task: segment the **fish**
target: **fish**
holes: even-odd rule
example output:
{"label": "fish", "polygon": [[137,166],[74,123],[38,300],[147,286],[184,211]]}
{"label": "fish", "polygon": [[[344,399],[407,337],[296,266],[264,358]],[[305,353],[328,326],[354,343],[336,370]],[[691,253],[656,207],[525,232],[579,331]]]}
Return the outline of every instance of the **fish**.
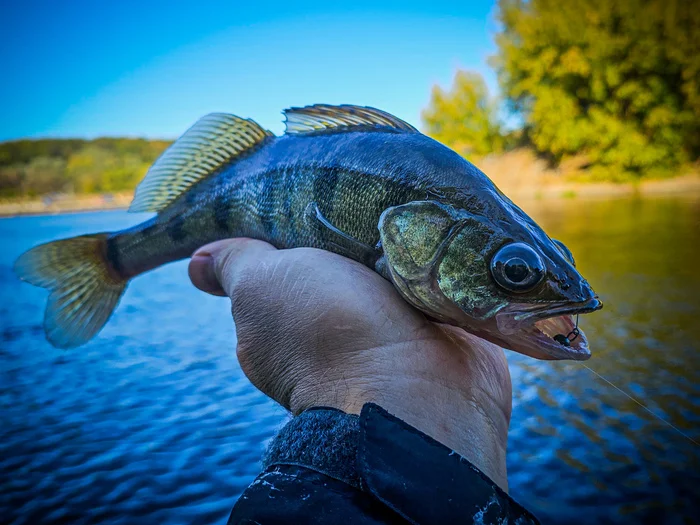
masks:
{"label": "fish", "polygon": [[588,343],[574,316],[599,310],[603,304],[577,269],[569,248],[550,237],[473,164],[404,121],[384,111],[364,106],[318,104],[284,110],[286,132],[278,137],[252,120],[225,113],[212,113],[201,118],[154,162],[136,189],[129,211],[157,213],[134,227],[59,240],[34,247],[18,258],[13,269],[22,280],[49,290],[44,319],[46,338],[57,348],[72,348],[86,343],[103,328],[132,278],[171,262],[190,257],[202,245],[225,238],[245,237],[263,240],[280,249],[311,247],[334,252],[368,266],[390,281],[407,302],[435,321],[460,327],[507,349],[542,360],[585,360],[591,356]]}

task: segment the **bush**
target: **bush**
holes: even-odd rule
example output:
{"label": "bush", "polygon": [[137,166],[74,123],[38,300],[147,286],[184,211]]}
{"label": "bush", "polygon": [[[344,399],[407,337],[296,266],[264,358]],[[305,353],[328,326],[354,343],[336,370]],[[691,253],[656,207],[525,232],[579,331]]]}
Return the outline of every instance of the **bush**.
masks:
{"label": "bush", "polygon": [[697,1],[659,0],[570,0],[499,0],[499,17],[503,29],[496,37],[499,53],[491,59],[498,72],[500,85],[512,109],[523,117],[528,137],[536,149],[558,162],[575,155],[586,155],[591,167],[639,176],[662,169],[673,169],[682,163],[700,157],[700,6]]}
{"label": "bush", "polygon": [[426,133],[464,156],[479,156],[503,150],[506,141],[498,115],[498,102],[489,95],[488,89],[481,75],[466,71],[457,71],[451,88],[447,93],[439,86],[433,87],[429,106],[421,114]]}
{"label": "bush", "polygon": [[94,193],[113,192],[133,190],[145,174],[148,168],[170,143],[165,141],[150,141],[142,139],[123,139],[101,138],[92,141],[78,140],[56,140],[50,139],[14,141],[0,144],[0,196],[5,198],[22,197],[32,197],[57,192]]}

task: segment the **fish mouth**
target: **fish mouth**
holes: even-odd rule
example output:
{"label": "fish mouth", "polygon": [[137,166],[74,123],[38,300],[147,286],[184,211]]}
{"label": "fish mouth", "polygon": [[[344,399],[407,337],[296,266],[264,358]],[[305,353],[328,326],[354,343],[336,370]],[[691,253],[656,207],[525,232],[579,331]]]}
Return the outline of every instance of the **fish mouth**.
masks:
{"label": "fish mouth", "polygon": [[[572,360],[583,361],[591,357],[586,336],[580,328],[574,333],[576,326],[575,315],[598,311],[603,305],[597,296],[580,302],[538,303],[512,303],[493,313],[487,313],[482,317],[474,317],[465,309],[445,297],[435,279],[428,279],[423,276],[414,280],[409,280],[396,273],[392,266],[383,262],[377,271],[391,281],[407,302],[420,310],[432,320],[460,327],[501,347],[541,360]],[[568,338],[568,347],[554,338],[561,335]]]}
{"label": "fish mouth", "polygon": [[567,359],[581,361],[589,359],[591,356],[586,335],[577,327],[576,315],[595,312],[604,306],[597,296],[581,303],[515,304],[511,304],[496,314],[496,321],[500,338],[512,350],[540,359],[556,360]]}

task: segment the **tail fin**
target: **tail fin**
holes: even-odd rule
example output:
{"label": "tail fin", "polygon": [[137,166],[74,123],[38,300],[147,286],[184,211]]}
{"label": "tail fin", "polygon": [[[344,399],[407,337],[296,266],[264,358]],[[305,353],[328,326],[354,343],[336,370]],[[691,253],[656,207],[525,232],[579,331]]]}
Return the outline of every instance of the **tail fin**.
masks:
{"label": "tail fin", "polygon": [[47,288],[50,292],[45,312],[44,325],[46,336],[51,344],[60,348],[70,348],[84,344],[101,330],[119,301],[127,282],[112,271],[106,258],[106,241],[108,234],[103,233],[76,237],[52,242],[35,247],[19,257],[15,264],[15,272],[21,279],[37,286]]}

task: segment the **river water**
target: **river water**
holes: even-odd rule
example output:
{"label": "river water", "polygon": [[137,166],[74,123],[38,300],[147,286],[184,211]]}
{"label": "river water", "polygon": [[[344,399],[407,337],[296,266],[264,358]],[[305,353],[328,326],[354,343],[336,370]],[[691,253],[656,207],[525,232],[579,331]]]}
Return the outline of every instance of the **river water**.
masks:
{"label": "river water", "polygon": [[[285,412],[250,386],[237,365],[234,352],[235,334],[226,300],[202,295],[188,283],[185,263],[172,264],[134,280],[105,330],[88,345],[71,351],[55,350],[44,341],[41,325],[46,292],[17,281],[12,272],[13,259],[32,245],[62,237],[118,229],[143,219],[120,211],[0,219],[0,517],[2,523],[224,523],[236,498],[258,472],[261,450],[287,418]],[[595,356],[586,363],[539,362],[509,352],[514,391],[508,458],[511,494],[546,523],[693,523],[700,514],[700,447],[690,440],[700,441],[700,198],[533,201],[523,206],[547,231],[570,246],[579,267],[606,304],[601,312],[581,318]]]}

